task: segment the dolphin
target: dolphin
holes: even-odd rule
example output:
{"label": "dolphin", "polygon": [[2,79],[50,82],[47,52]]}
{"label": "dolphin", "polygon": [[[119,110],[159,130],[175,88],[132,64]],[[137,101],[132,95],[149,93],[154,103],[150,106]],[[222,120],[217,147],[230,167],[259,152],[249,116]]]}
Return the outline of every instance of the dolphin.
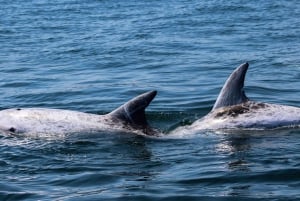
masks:
{"label": "dolphin", "polygon": [[128,132],[146,135],[152,135],[156,132],[148,125],[145,113],[145,109],[155,97],[158,91],[149,91],[149,92],[139,95],[113,111],[104,115],[99,115],[74,111],[58,109],[36,108],[13,108],[0,111],[0,133],[18,135],[32,135],[37,136],[58,135],[87,132]]}
{"label": "dolphin", "polygon": [[234,129],[273,129],[283,127],[300,128],[300,108],[296,107],[259,102],[251,101],[246,95],[244,89],[244,84],[245,78],[249,65],[248,63],[244,63],[235,69],[226,81],[211,111],[205,116],[197,120],[190,125],[180,127],[174,130],[172,133],[180,132],[187,133],[205,130]]}

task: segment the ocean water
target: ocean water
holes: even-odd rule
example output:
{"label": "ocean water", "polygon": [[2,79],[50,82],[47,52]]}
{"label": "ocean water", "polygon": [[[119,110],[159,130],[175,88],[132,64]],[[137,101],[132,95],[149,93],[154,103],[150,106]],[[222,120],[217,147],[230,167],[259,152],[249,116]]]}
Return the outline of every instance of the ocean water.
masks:
{"label": "ocean water", "polygon": [[137,95],[148,90],[158,90],[158,94],[147,110],[147,117],[151,125],[166,133],[166,137],[150,138],[122,133],[110,134],[91,134],[85,133],[69,138],[53,138],[49,139],[18,137],[0,135],[0,200],[286,200],[300,200],[300,130],[284,129],[264,131],[250,131],[198,133],[192,136],[171,136],[167,133],[178,126],[188,124],[209,112],[224,82],[235,67],[247,61],[250,65],[246,78],[245,89],[249,99],[300,107],[300,4],[297,0],[283,1],[246,1],[240,0],[218,1],[174,0],[135,1],[97,0],[77,1],[73,0],[51,1],[40,0],[30,1],[0,1],[0,110],[15,107],[40,107],[66,109],[99,114],[105,114]]}

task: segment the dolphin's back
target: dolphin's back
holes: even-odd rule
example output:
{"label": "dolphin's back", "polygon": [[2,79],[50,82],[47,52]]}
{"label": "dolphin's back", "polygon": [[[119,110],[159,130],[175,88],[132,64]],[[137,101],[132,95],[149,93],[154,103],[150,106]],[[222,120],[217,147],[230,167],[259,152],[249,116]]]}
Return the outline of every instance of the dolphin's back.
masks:
{"label": "dolphin's back", "polygon": [[195,129],[200,130],[230,129],[270,129],[286,127],[293,128],[300,128],[300,108],[289,106],[249,101],[244,103],[232,106],[221,108],[214,110],[207,115],[201,119],[197,120],[193,125]]}
{"label": "dolphin's back", "polygon": [[24,108],[19,109],[12,109],[4,110],[0,112],[0,129],[4,131],[9,131],[12,133],[27,134],[25,133],[38,134],[57,134],[79,132],[83,131],[96,130],[102,130],[108,128],[109,125],[108,122],[103,116],[74,111],[66,110],[55,109],[37,108]]}
{"label": "dolphin's back", "polygon": [[149,126],[145,114],[145,108],[149,105],[156,95],[157,91],[151,91],[140,95],[132,99],[109,114],[103,115],[99,115],[80,112],[67,110],[39,108],[29,108],[9,109],[0,111],[0,131],[12,133],[16,134],[20,133],[37,135],[48,134],[54,134],[75,133],[96,131],[119,132],[131,132],[141,134],[146,134],[151,135],[156,133]]}

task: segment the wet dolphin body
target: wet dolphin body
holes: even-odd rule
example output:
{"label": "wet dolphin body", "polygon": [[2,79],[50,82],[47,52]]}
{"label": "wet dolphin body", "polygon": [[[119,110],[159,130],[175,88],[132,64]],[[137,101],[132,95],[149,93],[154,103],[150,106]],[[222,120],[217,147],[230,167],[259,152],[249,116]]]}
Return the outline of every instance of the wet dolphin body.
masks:
{"label": "wet dolphin body", "polygon": [[152,135],[155,132],[148,125],[145,115],[145,109],[155,97],[157,93],[156,91],[150,91],[134,98],[110,113],[105,115],[98,115],[74,111],[57,109],[35,108],[20,108],[8,109],[0,111],[0,132],[3,133],[27,135],[51,135],[64,134],[99,131],[112,132],[132,132],[140,134]]}
{"label": "wet dolphin body", "polygon": [[234,129],[270,129],[282,127],[300,127],[300,108],[295,107],[251,101],[245,94],[244,89],[244,82],[246,73],[249,65],[248,63],[244,63],[234,70],[225,83],[213,107],[212,111],[202,118],[194,122],[192,125],[180,127],[172,132],[196,132],[200,130]]}

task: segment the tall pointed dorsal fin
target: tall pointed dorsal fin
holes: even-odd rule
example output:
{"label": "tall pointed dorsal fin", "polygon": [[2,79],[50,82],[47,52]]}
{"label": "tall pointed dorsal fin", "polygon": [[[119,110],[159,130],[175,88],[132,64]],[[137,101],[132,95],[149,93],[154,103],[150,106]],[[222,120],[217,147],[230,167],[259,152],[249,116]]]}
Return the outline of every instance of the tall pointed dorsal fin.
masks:
{"label": "tall pointed dorsal fin", "polygon": [[213,110],[222,107],[230,106],[239,104],[245,102],[249,100],[246,96],[243,87],[244,89],[244,82],[246,73],[249,65],[248,63],[244,63],[235,69],[225,83],[214,105]]}
{"label": "tall pointed dorsal fin", "polygon": [[129,123],[133,126],[139,128],[144,128],[148,126],[147,120],[145,114],[145,110],[148,105],[149,105],[156,95],[158,91],[149,91],[134,98],[129,101],[121,106],[110,113],[107,115],[110,115],[115,118],[119,119],[127,123]]}

